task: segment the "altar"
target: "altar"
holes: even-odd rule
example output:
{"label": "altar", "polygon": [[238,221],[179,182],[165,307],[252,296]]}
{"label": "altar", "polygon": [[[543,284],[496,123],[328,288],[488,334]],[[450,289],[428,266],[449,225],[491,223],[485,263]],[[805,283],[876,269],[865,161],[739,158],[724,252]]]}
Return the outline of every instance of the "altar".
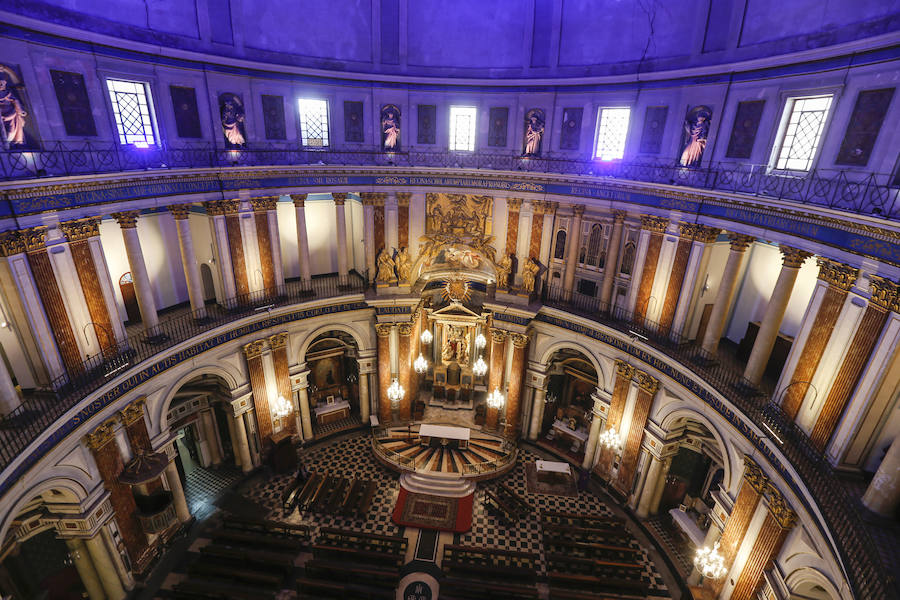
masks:
{"label": "altar", "polygon": [[317,423],[321,425],[335,422],[349,417],[350,411],[350,406],[348,401],[344,400],[340,400],[318,406],[314,410]]}
{"label": "altar", "polygon": [[459,427],[440,425],[426,424],[422,424],[419,430],[420,444],[428,446],[437,441],[441,446],[448,446],[451,440],[455,442],[456,447],[460,449],[464,449],[468,447],[468,442],[470,438],[470,429],[463,427]]}

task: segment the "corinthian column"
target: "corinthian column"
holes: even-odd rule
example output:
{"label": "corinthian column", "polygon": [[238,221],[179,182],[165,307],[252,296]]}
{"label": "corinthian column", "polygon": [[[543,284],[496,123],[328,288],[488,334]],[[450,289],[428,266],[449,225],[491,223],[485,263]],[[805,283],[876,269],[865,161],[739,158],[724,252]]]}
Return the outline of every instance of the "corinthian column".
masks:
{"label": "corinthian column", "polygon": [[526,349],[529,340],[527,335],[513,333],[509,336],[513,346],[512,359],[510,371],[506,404],[506,427],[505,434],[508,439],[514,440],[518,437],[521,407],[521,393],[524,376],[524,368]]}
{"label": "corinthian column", "polygon": [[113,214],[122,231],[126,252],[141,316],[147,333],[151,336],[157,335],[158,317],[153,291],[146,267],[136,226],[139,211],[128,211]]}
{"label": "corinthian column", "polygon": [[347,236],[345,204],[347,193],[332,193],[336,211],[337,254],[338,268],[338,273],[339,277],[343,277],[347,275],[349,270],[348,263],[348,255]]}
{"label": "corinthian column", "polygon": [[263,281],[263,287],[267,295],[277,293],[276,288],[278,284],[276,278],[274,253],[268,214],[274,211],[276,197],[260,197],[250,199],[253,210],[253,214],[260,265]]}
{"label": "corinthian column", "polygon": [[190,209],[189,205],[173,205],[168,207],[175,220],[177,229],[182,263],[188,289],[190,305],[195,319],[201,319],[206,317],[205,301],[203,297],[202,282],[196,258],[188,216]]}
{"label": "corinthian column", "polygon": [[388,323],[380,323],[375,325],[377,337],[378,377],[379,382],[378,389],[378,416],[381,423],[387,425],[391,420],[391,408],[390,401],[387,396],[387,390],[391,383],[391,372],[390,339],[392,324]]}
{"label": "corinthian column", "polygon": [[768,304],[744,372],[744,378],[751,386],[758,386],[761,380],[776,340],[784,314],[786,310],[796,278],[803,263],[812,254],[782,245],[780,249],[783,255],[783,265]]}
{"label": "corinthian column", "polygon": [[[502,391],[503,383],[503,369],[506,357],[506,332],[502,330],[490,328],[491,348],[489,372],[488,394],[492,393],[496,388]],[[485,428],[489,429],[496,429],[499,418],[499,409],[488,406],[486,410]]]}
{"label": "corinthian column", "polygon": [[604,271],[601,286],[600,298],[601,308],[608,311],[611,307],[612,294],[623,232],[625,212],[618,210],[614,212],[613,226],[607,253],[607,257],[604,264]]}
{"label": "corinthian column", "polygon": [[305,215],[305,201],[308,194],[292,194],[291,196],[295,209],[300,275],[302,282],[308,282],[311,278],[310,259],[307,229]]}
{"label": "corinthian column", "polygon": [[[607,429],[612,429],[618,431],[623,417],[630,385],[635,373],[635,368],[621,360],[615,360],[616,372],[607,423]],[[603,477],[610,478],[611,470],[617,450],[603,447],[601,451],[595,470]]]}
{"label": "corinthian column", "polygon": [[405,391],[405,393],[399,404],[398,416],[402,420],[409,420],[412,416],[411,406],[414,399],[412,398],[411,373],[411,337],[413,326],[411,323],[400,323],[398,326],[398,349],[399,383]]}
{"label": "corinthian column", "polygon": [[203,202],[212,226],[216,245],[216,253],[218,257],[218,270],[222,280],[222,288],[223,300],[227,303],[233,300],[236,294],[236,284],[232,265],[223,203],[219,201]]}
{"label": "corinthian column", "polygon": [[602,401],[598,396],[593,396],[594,402],[592,409],[592,413],[593,417],[591,423],[588,439],[585,445],[585,455],[581,466],[586,469],[591,469],[600,433],[602,410],[601,412]]}
{"label": "corinthian column", "polygon": [[769,567],[778,555],[789,532],[795,524],[796,516],[791,509],[787,507],[785,500],[778,491],[770,487],[768,512],[741,571],[737,577],[737,581],[730,597],[733,600],[751,600],[758,597],[756,593],[763,580],[763,571]]}
{"label": "corinthian column", "polygon": [[367,273],[368,280],[374,280],[376,271],[375,262],[376,258],[375,231],[374,206],[377,194],[366,192],[362,192],[361,197],[363,206],[364,224],[364,242],[365,262]]}
{"label": "corinthian column", "polygon": [[626,498],[632,489],[646,423],[659,383],[655,378],[640,370],[636,370],[634,379],[638,386],[638,391],[634,406],[627,436],[624,442],[617,480],[614,485]]}
{"label": "corinthian column", "polygon": [[651,297],[652,289],[663,239],[663,235],[668,225],[668,220],[649,216],[641,216],[642,228],[648,231],[650,235],[639,284],[637,290],[636,302],[634,309],[634,320],[639,324],[643,323]]}
{"label": "corinthian column", "polygon": [[573,208],[573,218],[567,236],[567,244],[566,261],[563,279],[564,295],[567,299],[570,298],[574,290],[575,272],[578,261],[578,255],[581,238],[582,219],[585,208],[585,205],[575,205]]}
{"label": "corinthian column", "polygon": [[707,353],[710,357],[715,355],[724,329],[725,323],[735,290],[742,260],[746,250],[753,241],[751,236],[731,234],[731,249],[722,276],[707,326],[702,344],[702,350]]}

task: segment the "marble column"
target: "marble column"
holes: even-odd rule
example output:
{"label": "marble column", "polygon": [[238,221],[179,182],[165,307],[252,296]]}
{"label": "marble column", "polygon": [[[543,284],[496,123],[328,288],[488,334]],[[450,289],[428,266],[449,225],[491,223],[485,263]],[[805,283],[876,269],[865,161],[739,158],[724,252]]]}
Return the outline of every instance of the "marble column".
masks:
{"label": "marble column", "polygon": [[273,273],[276,287],[280,290],[284,284],[283,264],[281,251],[280,232],[278,225],[277,206],[278,206],[279,196],[272,196],[270,205],[266,212],[266,219],[271,250]]}
{"label": "marble column", "polygon": [[762,583],[764,570],[769,567],[780,552],[787,535],[794,525],[796,518],[793,512],[783,504],[783,499],[780,494],[770,499],[769,511],[757,535],[750,552],[737,579],[735,586],[731,593],[730,600],[752,600],[757,598],[756,591]]}
{"label": "marble column", "polygon": [[[281,332],[268,337],[269,346],[272,352],[272,361],[275,378],[275,384],[278,395],[291,403],[292,399],[291,384],[287,351],[288,334],[285,332]],[[291,419],[285,418],[286,424],[282,424],[283,428],[291,432],[292,434],[301,432],[296,427],[296,419]]]}
{"label": "marble column", "polygon": [[[63,222],[60,227],[69,243],[69,247],[91,320],[95,326],[94,330],[103,353],[107,357],[114,357],[118,352],[116,334],[111,314],[103,288],[103,281],[90,245],[91,238],[95,238],[99,244],[99,218],[87,218],[75,221]],[[104,269],[104,275],[108,276]]]}
{"label": "marble column", "polygon": [[582,219],[585,208],[585,205],[573,205],[573,217],[567,232],[567,242],[566,257],[563,280],[564,297],[569,299],[574,291],[575,279],[575,273],[578,262],[578,254],[582,236],[581,232],[582,226]]}
{"label": "marble column", "polygon": [[[488,394],[492,394],[495,388],[503,392],[503,372],[506,361],[506,341],[507,333],[502,330],[491,328],[490,331],[491,349],[488,378]],[[492,430],[497,428],[499,419],[499,409],[488,406],[486,408],[485,427]]]}
{"label": "marble column", "polygon": [[535,388],[534,395],[533,405],[529,430],[528,439],[535,442],[539,437],[545,409],[546,390],[542,384],[540,387]]}
{"label": "marble column", "polygon": [[265,340],[258,340],[242,346],[247,362],[251,389],[253,397],[260,445],[266,447],[271,443],[270,438],[273,432],[273,425],[264,368],[262,361],[262,354],[266,345]]}
{"label": "marble column", "polygon": [[663,471],[664,460],[651,455],[646,479],[637,504],[636,512],[637,518],[647,518],[650,514],[651,502],[659,482],[659,479]]}
{"label": "marble column", "polygon": [[214,467],[222,464],[222,455],[218,443],[212,408],[200,411],[200,419],[203,430],[204,437],[206,441],[211,463]]}
{"label": "marble column", "polygon": [[664,234],[668,225],[668,220],[644,215],[641,218],[641,228],[648,231],[650,236],[638,286],[634,310],[634,319],[636,323],[642,324],[650,302],[653,284],[655,277]]}
{"label": "marble column", "polygon": [[84,540],[84,544],[94,566],[107,599],[110,600],[120,600],[124,598],[126,594],[112,559],[101,534],[97,533],[92,537]]}
{"label": "marble column", "polygon": [[704,282],[699,277],[706,272],[713,248],[712,244],[717,240],[720,229],[699,225],[693,225],[693,237],[682,286],[671,325],[671,338],[677,341],[684,339],[688,336],[688,315],[693,314],[696,303],[703,293],[702,289]]}
{"label": "marble column", "polygon": [[369,280],[374,280],[376,273],[376,253],[380,248],[376,248],[375,235],[375,221],[374,217],[377,193],[364,192],[360,194],[363,206],[364,228],[364,242],[365,260],[366,268]]}
{"label": "marble column", "polygon": [[6,365],[6,361],[0,359],[0,416],[4,416],[12,412],[21,405],[21,400],[18,391],[14,385],[10,374]]}
{"label": "marble column", "polygon": [[310,255],[308,241],[308,237],[305,214],[305,201],[308,194],[292,194],[291,196],[295,209],[296,225],[298,245],[300,277],[303,282],[309,282],[311,278]]}
{"label": "marble column", "polygon": [[873,275],[871,282],[872,295],[842,362],[810,434],[810,440],[817,449],[821,450],[825,448],[841,417],[853,391],[857,386],[871,355],[877,344],[887,319],[889,311],[900,312],[900,290],[897,285],[885,279]]}
{"label": "marble column", "polygon": [[810,333],[803,347],[789,382],[785,387],[781,401],[782,408],[789,418],[795,418],[809,390],[809,384],[815,375],[828,343],[837,323],[848,293],[857,278],[859,271],[841,263],[822,258],[817,261],[819,269],[818,278],[827,283],[827,288],[813,320]]}
{"label": "marble column", "polygon": [[658,513],[663,493],[665,489],[666,481],[672,459],[673,458],[669,457],[661,461],[661,470],[656,481],[651,497],[648,509],[648,515],[654,515]]}
{"label": "marble column", "polygon": [[263,281],[263,288],[267,296],[277,292],[275,288],[277,286],[274,266],[273,247],[270,236],[268,213],[274,211],[275,197],[259,197],[250,199],[253,210],[253,214],[261,272]]}
{"label": "marble column", "polygon": [[379,323],[375,325],[377,337],[378,378],[379,382],[378,389],[378,416],[381,424],[386,425],[391,422],[391,403],[387,396],[387,390],[391,383],[391,370],[390,341],[391,331],[393,326],[389,323]]}
{"label": "marble column", "polygon": [[398,249],[403,248],[408,248],[410,243],[409,236],[409,209],[411,193],[405,192],[397,192],[396,194],[398,205]]}
{"label": "marble column", "polygon": [[226,420],[229,433],[229,438],[231,442],[232,452],[234,459],[234,463],[236,467],[242,467],[239,444],[238,443],[235,420],[232,413],[228,414]]}
{"label": "marble column", "polygon": [[[751,521],[767,485],[767,479],[758,465],[748,458],[744,458],[745,468],[741,487],[725,525],[720,541],[720,553],[723,557],[725,566],[731,567],[734,560],[748,530]],[[713,584],[717,594],[721,589],[725,580],[721,580]]]}
{"label": "marble column", "polygon": [[707,325],[702,344],[702,350],[711,358],[716,354],[735,291],[744,254],[754,239],[750,236],[731,234],[731,248],[719,285],[714,303]]}
{"label": "marble column", "polygon": [[227,226],[224,214],[224,206],[222,201],[210,201],[202,203],[211,221],[216,245],[216,253],[218,257],[218,270],[222,281],[224,301],[227,305],[234,300],[236,293],[236,286],[233,267],[231,260],[230,246],[228,240]]}
{"label": "marble column", "polygon": [[528,245],[527,257],[539,263],[542,263],[541,249],[541,245],[543,234],[544,216],[550,209],[550,202],[531,200],[532,210],[531,228]]}
{"label": "marble column", "polygon": [[[521,260],[517,255],[517,249],[518,237],[522,199],[518,198],[507,198],[507,232],[505,248],[505,255],[515,257],[514,266]],[[520,270],[515,267],[511,274],[511,282],[515,283],[515,273]]]}
{"label": "marble column", "polygon": [[369,423],[371,414],[370,410],[369,383],[369,372],[360,371],[359,376],[359,391],[360,413],[361,422],[365,425]]}
{"label": "marble column", "polygon": [[314,436],[311,417],[308,393],[308,389],[306,376],[304,376],[301,387],[298,390],[298,403],[300,410],[301,426],[304,440],[312,440]]}
{"label": "marble column", "polygon": [[613,288],[618,265],[619,254],[623,235],[625,212],[620,210],[614,210],[613,225],[605,262],[600,294],[600,305],[602,309],[607,311],[611,309]]}
{"label": "marble column", "polygon": [[90,600],[105,600],[106,596],[100,580],[89,553],[82,539],[78,538],[66,538],[65,543],[69,550],[69,554],[84,586]]}
{"label": "marble column", "polygon": [[190,305],[194,318],[201,319],[207,316],[199,267],[197,263],[189,220],[190,206],[186,204],[169,206],[168,209],[172,214],[175,220],[179,243],[181,259],[188,290]]}
{"label": "marble column", "polygon": [[413,326],[411,323],[400,323],[397,328],[399,336],[398,341],[398,377],[399,383],[405,392],[399,403],[398,416],[401,421],[410,420],[412,417],[412,407],[414,399],[412,397],[411,337]]}
{"label": "marble column", "polygon": [[[606,426],[618,432],[623,416],[631,381],[635,374],[635,368],[621,360],[615,360],[615,366],[616,372],[614,384]],[[595,470],[603,477],[609,478],[616,453],[616,449],[602,448]]]}
{"label": "marble column", "polygon": [[220,201],[225,217],[225,226],[227,233],[228,251],[231,263],[236,295],[242,301],[246,301],[250,291],[249,280],[243,243],[243,235],[241,227],[241,217],[239,213],[241,201],[236,199],[234,200]]}
{"label": "marble column", "polygon": [[776,340],[799,270],[803,263],[812,254],[782,245],[780,249],[783,256],[783,265],[771,295],[744,372],[744,378],[751,386],[758,386],[761,380]]}
{"label": "marble column", "polygon": [[656,392],[659,387],[659,381],[641,370],[635,370],[634,379],[638,386],[638,391],[634,406],[627,436],[623,443],[622,453],[617,478],[614,486],[627,498],[631,492],[634,482],[634,478],[640,454],[640,449],[644,434],[644,429]]}
{"label": "marble column", "polygon": [[240,464],[243,473],[249,473],[253,468],[246,428],[242,415],[234,415],[234,431],[236,435],[236,444],[239,450]]}
{"label": "marble column", "polygon": [[331,193],[334,200],[336,215],[336,233],[338,273],[339,277],[343,278],[347,275],[349,270],[348,261],[347,231],[346,221],[345,204],[347,193]]}
{"label": "marble column", "polygon": [[68,316],[65,303],[45,244],[46,227],[42,226],[26,230],[23,235],[27,260],[34,277],[34,282],[51,328],[52,333],[66,369],[70,373],[80,373],[83,368],[83,357],[76,341],[75,334]]}
{"label": "marble column", "polygon": [[895,438],[881,462],[862,499],[863,504],[870,510],[884,517],[889,518],[895,514],[900,501],[900,436]]}
{"label": "marble column", "polygon": [[509,338],[513,348],[511,366],[508,381],[508,389],[506,401],[506,423],[505,436],[512,441],[518,437],[520,427],[522,386],[524,379],[524,366],[527,346],[529,341],[528,335],[516,333],[510,333]]}
{"label": "marble column", "polygon": [[132,277],[135,292],[145,330],[152,336],[157,334],[158,317],[153,290],[146,267],[136,225],[139,211],[128,211],[113,214],[122,231],[126,253]]}
{"label": "marble column", "polygon": [[601,429],[601,409],[602,403],[600,399],[595,396],[592,411],[592,419],[587,442],[585,445],[585,455],[581,465],[585,469],[590,469],[593,465],[593,460],[596,453],[596,449]]}
{"label": "marble column", "polygon": [[660,313],[659,322],[660,332],[666,336],[671,330],[685,279],[689,260],[693,245],[693,240],[697,226],[681,222],[679,239],[674,256],[668,283]]}
{"label": "marble column", "polygon": [[173,460],[166,466],[165,475],[171,494],[172,492],[177,517],[181,523],[188,523],[192,518],[186,499],[183,487],[176,464]]}

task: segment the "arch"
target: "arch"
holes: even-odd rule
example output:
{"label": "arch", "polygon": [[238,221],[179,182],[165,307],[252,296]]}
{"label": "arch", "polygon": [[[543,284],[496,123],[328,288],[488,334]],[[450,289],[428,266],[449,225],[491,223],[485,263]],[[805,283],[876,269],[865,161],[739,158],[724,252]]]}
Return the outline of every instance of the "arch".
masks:
{"label": "arch", "polygon": [[554,258],[562,260],[565,258],[565,252],[567,233],[565,229],[560,229],[557,233],[555,242],[554,251]]}
{"label": "arch", "polygon": [[541,353],[539,361],[542,366],[546,367],[554,354],[560,350],[567,349],[573,349],[583,354],[592,364],[598,376],[597,386],[601,389],[605,389],[605,384],[608,379],[607,374],[602,368],[594,353],[585,346],[580,343],[573,340],[555,341]]}
{"label": "arch", "polygon": [[598,266],[599,256],[601,250],[601,246],[603,234],[603,227],[599,223],[595,223],[591,227],[588,244],[587,257],[587,264],[594,266]]}
{"label": "arch", "polygon": [[[0,522],[0,544],[5,540],[10,524],[21,512],[24,507],[35,499],[51,489],[63,489],[70,493],[74,499],[80,504],[87,500],[90,494],[85,486],[75,478],[59,474],[42,479],[30,487],[22,491],[14,502],[10,504],[10,508]],[[75,473],[80,472],[70,467]]]}
{"label": "arch", "polygon": [[670,430],[677,419],[688,419],[700,423],[710,432],[718,445],[723,458],[723,467],[724,471],[723,486],[729,490],[733,482],[733,454],[723,435],[708,417],[692,408],[684,406],[684,402],[677,401],[664,404],[659,413],[650,417],[657,420],[661,429],[666,432]]}
{"label": "arch", "polygon": [[357,346],[357,350],[361,351],[370,349],[363,339],[358,330],[346,324],[334,322],[336,323],[321,326],[309,332],[297,348],[297,362],[305,363],[306,359],[306,355],[310,346],[320,335],[329,331],[341,331],[351,336],[354,340]]}
{"label": "arch", "polygon": [[[794,570],[785,578],[785,582],[791,594],[798,593],[802,594],[807,598],[810,588],[817,587],[821,588],[828,596],[831,600],[837,600],[841,598],[840,592],[832,582],[819,570],[811,566],[803,566]],[[817,558],[810,555],[803,555],[812,558]]]}
{"label": "arch", "polygon": [[230,391],[238,388],[240,384],[237,381],[233,373],[218,364],[202,365],[186,373],[175,381],[168,389],[163,397],[163,401],[158,406],[154,412],[154,422],[159,424],[159,432],[167,430],[168,426],[167,415],[172,401],[179,390],[188,382],[204,375],[211,375],[219,377],[227,383]]}

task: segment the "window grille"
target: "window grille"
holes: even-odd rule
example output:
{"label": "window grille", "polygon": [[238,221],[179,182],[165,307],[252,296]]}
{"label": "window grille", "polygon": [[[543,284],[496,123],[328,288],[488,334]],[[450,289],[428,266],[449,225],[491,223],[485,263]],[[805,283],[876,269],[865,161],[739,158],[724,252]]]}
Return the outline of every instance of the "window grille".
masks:
{"label": "window grille", "polygon": [[780,140],[775,149],[775,170],[807,171],[811,169],[821,138],[825,122],[832,99],[832,95],[788,98],[779,128],[781,134]]}
{"label": "window grille", "polygon": [[113,79],[107,79],[107,85],[120,142],[124,145],[132,144],[139,147],[146,147],[156,144],[156,135],[149,91],[147,83]]}
{"label": "window grille", "polygon": [[598,115],[595,143],[594,158],[602,160],[614,160],[623,158],[630,116],[630,108],[601,108]]}
{"label": "window grille", "polygon": [[299,99],[298,103],[299,107],[301,138],[301,142],[304,147],[319,148],[329,147],[328,116],[328,108],[326,100],[312,99]]}
{"label": "window grille", "polygon": [[457,106],[450,106],[450,137],[449,150],[454,151],[475,151],[476,122],[476,115],[477,111],[475,107]]}

